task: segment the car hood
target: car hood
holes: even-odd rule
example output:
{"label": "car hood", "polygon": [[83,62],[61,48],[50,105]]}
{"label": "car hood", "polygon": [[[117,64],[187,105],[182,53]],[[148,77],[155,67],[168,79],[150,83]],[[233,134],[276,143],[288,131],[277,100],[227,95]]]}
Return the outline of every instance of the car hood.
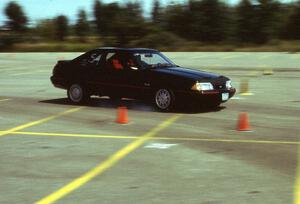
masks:
{"label": "car hood", "polygon": [[212,73],[205,72],[203,71],[186,68],[180,67],[169,67],[165,68],[156,68],[152,70],[155,72],[163,73],[168,74],[183,77],[188,78],[194,80],[198,80],[213,79],[221,77],[220,75]]}

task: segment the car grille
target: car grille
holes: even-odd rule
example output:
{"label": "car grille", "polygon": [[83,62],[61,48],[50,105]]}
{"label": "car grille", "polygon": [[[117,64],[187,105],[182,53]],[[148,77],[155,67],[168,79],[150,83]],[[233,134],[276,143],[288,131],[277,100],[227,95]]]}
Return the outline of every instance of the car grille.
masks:
{"label": "car grille", "polygon": [[214,83],[213,86],[215,90],[227,89],[226,88],[226,83]]}

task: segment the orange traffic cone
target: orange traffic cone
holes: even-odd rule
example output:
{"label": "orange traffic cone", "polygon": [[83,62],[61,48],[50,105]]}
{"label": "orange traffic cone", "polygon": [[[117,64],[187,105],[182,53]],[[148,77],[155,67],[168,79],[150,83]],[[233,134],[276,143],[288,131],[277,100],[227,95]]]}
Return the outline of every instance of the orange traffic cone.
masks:
{"label": "orange traffic cone", "polygon": [[238,127],[237,126],[238,131],[251,131],[251,127],[250,129],[248,114],[245,112],[241,112],[239,116]]}
{"label": "orange traffic cone", "polygon": [[117,118],[116,122],[122,124],[126,124],[130,121],[128,121],[127,108],[125,107],[118,107],[117,114]]}

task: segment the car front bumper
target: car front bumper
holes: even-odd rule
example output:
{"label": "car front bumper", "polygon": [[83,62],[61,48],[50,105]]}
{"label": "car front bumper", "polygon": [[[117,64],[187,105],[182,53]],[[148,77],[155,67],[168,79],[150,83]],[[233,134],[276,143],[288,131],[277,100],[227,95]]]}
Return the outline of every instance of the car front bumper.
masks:
{"label": "car front bumper", "polygon": [[[213,105],[214,104],[218,104],[223,103],[227,101],[232,97],[233,97],[236,92],[236,88],[232,88],[230,89],[213,90],[209,91],[178,91],[176,95],[177,99],[181,101],[189,102],[193,102],[206,104],[210,105],[209,104]],[[227,98],[226,99],[226,94],[229,97]]]}
{"label": "car front bumper", "polygon": [[50,79],[52,83],[55,87],[63,89],[67,89],[67,85],[64,81],[63,78],[51,76]]}

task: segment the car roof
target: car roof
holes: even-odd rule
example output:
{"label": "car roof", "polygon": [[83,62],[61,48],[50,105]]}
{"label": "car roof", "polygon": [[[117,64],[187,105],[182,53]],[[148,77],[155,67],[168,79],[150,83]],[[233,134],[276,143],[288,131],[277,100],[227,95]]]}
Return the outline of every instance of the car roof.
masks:
{"label": "car roof", "polygon": [[101,48],[97,48],[97,50],[108,51],[114,51],[118,52],[116,51],[131,52],[158,52],[158,50],[146,48],[126,48],[110,47],[99,47]]}

